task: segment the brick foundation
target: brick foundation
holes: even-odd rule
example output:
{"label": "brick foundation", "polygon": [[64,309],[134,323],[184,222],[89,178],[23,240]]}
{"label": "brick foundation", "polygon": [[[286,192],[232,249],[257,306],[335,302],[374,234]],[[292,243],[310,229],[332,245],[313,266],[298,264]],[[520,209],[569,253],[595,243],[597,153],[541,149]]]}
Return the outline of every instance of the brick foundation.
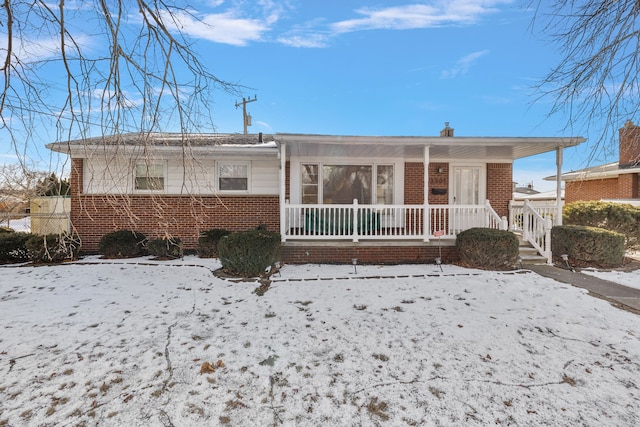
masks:
{"label": "brick foundation", "polygon": [[356,258],[359,264],[434,264],[436,258],[442,254],[442,262],[447,263],[458,261],[458,256],[454,246],[444,246],[440,249],[436,246],[423,244],[396,246],[383,245],[377,246],[368,245],[364,246],[349,245],[345,246],[311,245],[296,244],[290,245],[284,243],[282,249],[282,262],[292,264],[319,263],[329,263],[352,264],[352,259]]}

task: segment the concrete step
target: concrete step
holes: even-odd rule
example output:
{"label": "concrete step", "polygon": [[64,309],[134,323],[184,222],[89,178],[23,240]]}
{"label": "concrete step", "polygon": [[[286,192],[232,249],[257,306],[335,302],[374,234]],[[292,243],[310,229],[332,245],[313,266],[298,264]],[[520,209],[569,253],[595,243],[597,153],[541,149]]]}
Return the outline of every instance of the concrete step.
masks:
{"label": "concrete step", "polygon": [[547,262],[547,258],[540,255],[522,255],[521,253],[520,257],[522,265],[546,264]]}
{"label": "concrete step", "polygon": [[545,264],[547,261],[546,257],[541,256],[535,248],[531,246],[528,242],[521,240],[520,239],[519,254],[523,265],[540,264]]}

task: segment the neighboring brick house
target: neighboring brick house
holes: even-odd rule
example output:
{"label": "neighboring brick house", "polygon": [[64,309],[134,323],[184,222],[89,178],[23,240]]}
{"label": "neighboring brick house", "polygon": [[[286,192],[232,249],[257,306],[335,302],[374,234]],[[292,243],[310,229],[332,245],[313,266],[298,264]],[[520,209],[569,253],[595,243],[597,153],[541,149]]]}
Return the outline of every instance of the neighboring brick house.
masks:
{"label": "neighboring brick house", "polygon": [[236,231],[262,226],[282,234],[284,262],[350,262],[354,257],[363,262],[426,262],[440,255],[446,259],[455,258],[454,242],[457,233],[473,226],[504,227],[512,194],[512,166],[515,159],[555,150],[561,154],[563,148],[580,144],[585,138],[454,137],[448,123],[439,137],[383,136],[345,136],[278,133],[274,135],[202,134],[187,135],[159,133],[118,135],[48,144],[49,149],[71,156],[71,217],[73,230],[81,237],[83,251],[96,252],[101,236],[109,232],[125,228],[141,231],[151,238],[167,236],[181,237],[186,249],[195,249],[199,235],[204,229],[221,228]]}
{"label": "neighboring brick house", "polygon": [[565,183],[565,203],[583,200],[612,200],[636,203],[640,202],[640,126],[634,125],[633,121],[627,121],[619,131],[619,161],[591,167],[562,174],[561,178]]}

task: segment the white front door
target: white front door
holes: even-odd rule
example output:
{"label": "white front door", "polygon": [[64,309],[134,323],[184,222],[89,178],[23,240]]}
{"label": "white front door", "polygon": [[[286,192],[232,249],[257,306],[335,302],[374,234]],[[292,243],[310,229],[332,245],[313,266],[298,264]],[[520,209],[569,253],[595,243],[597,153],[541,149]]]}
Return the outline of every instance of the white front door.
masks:
{"label": "white front door", "polygon": [[456,234],[469,228],[484,226],[485,222],[484,207],[486,190],[485,187],[485,170],[484,165],[451,165],[451,181],[450,204],[455,205],[450,214],[450,218],[449,229],[451,234]]}

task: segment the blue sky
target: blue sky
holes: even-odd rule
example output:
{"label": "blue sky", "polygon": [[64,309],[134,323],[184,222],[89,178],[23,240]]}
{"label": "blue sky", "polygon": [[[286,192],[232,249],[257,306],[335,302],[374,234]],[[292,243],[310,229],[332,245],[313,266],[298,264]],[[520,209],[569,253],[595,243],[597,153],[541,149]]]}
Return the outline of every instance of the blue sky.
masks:
{"label": "blue sky", "polygon": [[[200,18],[212,26],[206,27],[185,16],[181,28],[195,40],[194,46],[211,72],[221,79],[246,86],[244,96],[259,98],[247,107],[254,121],[248,132],[275,132],[365,135],[437,135],[448,121],[458,136],[590,136],[579,122],[574,129],[567,129],[562,117],[547,118],[551,99],[538,100],[533,87],[559,59],[560,55],[536,28],[530,29],[532,12],[523,9],[522,0],[483,0],[335,1],[281,0],[237,1],[209,0],[192,3]],[[555,173],[555,154],[548,154],[515,163],[514,180],[522,185],[532,182],[537,190],[555,189],[555,183],[543,182],[541,178]],[[242,132],[242,111],[234,105],[242,98],[219,91],[210,104],[215,128],[219,132]],[[590,157],[590,144],[584,144],[578,149],[565,150],[564,172],[585,167]],[[607,156],[599,155],[590,160],[591,164],[615,160],[616,152]],[[11,149],[2,137],[0,156],[10,157]],[[36,155],[47,158],[47,150],[41,147]],[[40,147],[51,141],[43,140],[38,143]]]}

